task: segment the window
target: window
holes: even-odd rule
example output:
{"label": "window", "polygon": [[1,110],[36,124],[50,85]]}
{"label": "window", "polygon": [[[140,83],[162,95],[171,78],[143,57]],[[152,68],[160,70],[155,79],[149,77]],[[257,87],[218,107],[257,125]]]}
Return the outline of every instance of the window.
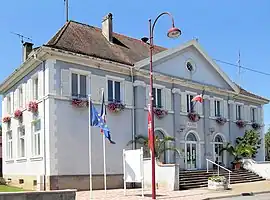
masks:
{"label": "window", "polygon": [[220,117],[221,115],[221,108],[220,101],[219,100],[215,100],[215,115],[216,117]]}
{"label": "window", "polygon": [[251,108],[251,116],[250,114],[251,118],[251,122],[255,122],[256,120],[256,108]]}
{"label": "window", "polygon": [[21,127],[19,127],[18,130],[18,156],[21,157],[25,157],[25,127],[23,126]]}
{"label": "window", "polygon": [[34,78],[36,79],[33,79],[33,98],[34,100],[38,100],[39,99],[38,92],[38,86],[39,88],[38,81],[39,83],[38,78]]}
{"label": "window", "polygon": [[119,81],[109,80],[108,81],[108,101],[109,101],[113,102],[111,101],[120,102],[121,100],[121,85]]}
{"label": "window", "polygon": [[41,152],[40,142],[40,138],[41,124],[41,120],[39,119],[37,119],[32,122],[32,152],[33,156],[39,156]]}
{"label": "window", "polygon": [[236,105],[236,120],[241,120],[242,119],[241,112],[241,105]]}
{"label": "window", "polygon": [[72,73],[72,96],[75,97],[81,98],[85,98],[87,97],[87,93],[86,88],[87,87],[86,80],[87,79],[86,75],[79,75],[81,74]]}
{"label": "window", "polygon": [[153,88],[152,92],[153,98],[153,106],[157,108],[161,108],[162,106],[162,89],[158,88]]}
{"label": "window", "polygon": [[7,156],[6,154],[7,158],[8,159],[12,159],[13,157],[13,152],[12,137],[12,131],[8,131],[7,134],[7,151],[6,149]]}
{"label": "window", "polygon": [[11,114],[11,97],[9,96],[7,96],[7,113]]}
{"label": "window", "polygon": [[23,90],[21,86],[19,89],[19,97],[18,95],[19,101],[19,107],[23,107]]}
{"label": "window", "polygon": [[194,110],[194,102],[192,102],[192,99],[195,97],[192,95],[187,95],[187,112],[193,112]]}

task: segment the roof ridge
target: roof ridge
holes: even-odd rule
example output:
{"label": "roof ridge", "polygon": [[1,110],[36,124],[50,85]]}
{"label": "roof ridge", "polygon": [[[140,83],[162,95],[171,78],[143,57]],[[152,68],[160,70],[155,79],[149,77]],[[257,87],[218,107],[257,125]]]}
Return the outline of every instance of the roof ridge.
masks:
{"label": "roof ridge", "polygon": [[[67,22],[66,22],[64,26],[63,26],[57,31],[55,35],[57,35],[57,36],[53,43],[49,45],[56,45],[56,44],[60,39],[67,28],[70,24],[71,20]],[[46,46],[49,42],[50,44],[50,41],[54,38],[52,38],[47,42]]]}

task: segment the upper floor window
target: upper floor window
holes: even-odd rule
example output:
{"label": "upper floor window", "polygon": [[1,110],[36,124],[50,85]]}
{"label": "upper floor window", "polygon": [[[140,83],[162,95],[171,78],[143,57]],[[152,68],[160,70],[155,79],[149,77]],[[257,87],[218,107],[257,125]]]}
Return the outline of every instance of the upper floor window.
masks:
{"label": "upper floor window", "polygon": [[41,121],[39,117],[40,116],[34,115],[34,119],[32,123],[32,152],[33,156],[39,156],[41,153],[41,142],[40,138],[41,130]]}
{"label": "upper floor window", "polygon": [[25,146],[26,148],[25,143],[25,130],[24,126],[20,127],[18,129],[18,156],[21,157],[25,157]]}
{"label": "upper floor window", "polygon": [[19,101],[19,107],[23,107],[23,90],[21,86],[19,89],[18,99]]}
{"label": "upper floor window", "polygon": [[255,122],[256,120],[256,108],[251,108],[251,115],[250,113],[251,118],[251,122]]}
{"label": "upper floor window", "polygon": [[13,150],[12,135],[12,131],[8,131],[7,134],[7,138],[6,142],[7,140],[6,153],[7,159],[12,159],[13,157]]}
{"label": "upper floor window", "polygon": [[11,114],[11,97],[9,96],[7,96],[7,113]]}
{"label": "upper floor window", "polygon": [[215,100],[215,115],[216,117],[220,117],[221,115],[221,105],[219,100]]}
{"label": "upper floor window", "polygon": [[152,92],[153,98],[152,102],[154,107],[159,108],[163,107],[162,106],[162,89],[158,88],[153,88]]}
{"label": "upper floor window", "polygon": [[242,118],[241,107],[243,106],[239,105],[236,105],[236,120],[241,120]]}
{"label": "upper floor window", "polygon": [[87,77],[88,76],[79,74],[75,73],[72,73],[71,82],[72,80],[72,96],[74,97],[85,98],[87,97],[86,90],[87,85],[86,82]]}
{"label": "upper floor window", "polygon": [[38,82],[38,77],[37,77],[33,79],[33,98],[34,100],[38,100],[39,99],[38,92],[39,85],[38,84],[39,80]]}
{"label": "upper floor window", "polygon": [[188,94],[187,97],[187,112],[194,112],[194,102],[192,102],[192,99],[195,97],[192,95]]}
{"label": "upper floor window", "polygon": [[118,81],[112,80],[108,80],[108,101],[112,101],[119,102],[121,101],[121,83]]}

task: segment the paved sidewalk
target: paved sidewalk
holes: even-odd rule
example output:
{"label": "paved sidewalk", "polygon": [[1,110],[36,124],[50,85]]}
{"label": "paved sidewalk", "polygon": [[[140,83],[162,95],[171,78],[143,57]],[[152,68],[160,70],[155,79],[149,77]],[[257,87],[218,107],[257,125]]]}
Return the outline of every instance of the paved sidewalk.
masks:
{"label": "paved sidewalk", "polygon": [[[179,200],[177,199],[184,200],[201,200],[209,198],[218,197],[227,197],[233,195],[238,195],[245,192],[252,192],[254,193],[270,191],[270,181],[262,181],[258,182],[237,184],[232,185],[232,190],[230,190],[219,192],[215,191],[211,191],[206,188],[195,189],[180,191],[166,191],[161,189],[157,190],[157,199],[161,199],[165,200],[168,199],[174,200],[172,199]],[[97,199],[128,200],[134,200],[147,199],[151,199],[151,190],[145,190],[145,196],[143,199],[141,196],[141,189],[131,189],[127,190],[127,196],[124,196],[124,189],[118,189],[116,190],[108,190],[106,196],[104,190],[93,191],[93,199]],[[77,192],[77,196],[76,200],[89,200],[89,191],[83,191],[81,192]]]}

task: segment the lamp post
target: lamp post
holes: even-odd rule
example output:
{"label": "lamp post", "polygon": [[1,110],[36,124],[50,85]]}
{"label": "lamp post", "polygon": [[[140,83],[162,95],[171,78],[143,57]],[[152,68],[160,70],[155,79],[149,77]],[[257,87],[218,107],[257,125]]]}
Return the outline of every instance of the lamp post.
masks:
{"label": "lamp post", "polygon": [[156,23],[159,18],[164,15],[168,15],[171,18],[172,22],[172,26],[168,31],[167,36],[170,38],[176,38],[180,36],[182,34],[181,33],[180,29],[176,28],[174,24],[174,20],[173,16],[169,13],[168,12],[164,12],[157,16],[152,26],[152,22],[151,19],[149,20],[150,36],[150,90],[149,97],[150,103],[151,127],[150,142],[151,144],[150,145],[152,148],[151,156],[152,172],[152,199],[156,199],[156,188],[155,183],[156,185],[155,176],[155,145],[154,126],[154,122],[153,103],[153,69],[152,60],[154,44],[153,43],[153,34]]}

